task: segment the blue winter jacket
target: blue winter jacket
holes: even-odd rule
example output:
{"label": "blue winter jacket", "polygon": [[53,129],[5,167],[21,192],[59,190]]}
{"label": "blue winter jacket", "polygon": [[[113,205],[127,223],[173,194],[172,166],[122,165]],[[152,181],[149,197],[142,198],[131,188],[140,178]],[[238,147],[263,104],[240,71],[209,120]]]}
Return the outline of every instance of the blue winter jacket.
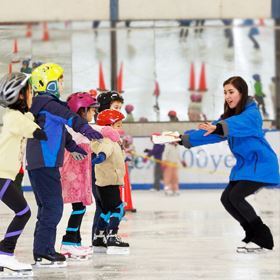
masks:
{"label": "blue winter jacket", "polygon": [[240,115],[235,115],[223,120],[218,120],[212,124],[221,123],[225,135],[221,136],[215,134],[211,134],[207,136],[202,136],[205,134],[205,130],[195,130],[182,136],[183,145],[188,148],[207,144],[211,144],[227,140],[231,151],[236,159],[236,163],[231,172],[230,177],[230,181],[245,180],[267,183],[269,185],[279,185],[279,169],[278,160],[276,155],[265,138],[262,128],[262,119],[256,104],[252,99],[247,104],[244,111]]}
{"label": "blue winter jacket", "polygon": [[34,139],[28,139],[27,144],[26,156],[27,164],[27,169],[30,170],[45,167],[60,167],[63,165],[64,155],[64,149],[67,148],[67,144],[74,148],[76,146],[70,135],[66,132],[65,125],[67,125],[78,132],[83,125],[88,123],[78,115],[69,110],[65,102],[63,102],[51,95],[43,94],[39,95],[33,98],[33,102],[30,110],[34,116],[37,124],[44,130],[47,135],[48,141],[41,141]]}

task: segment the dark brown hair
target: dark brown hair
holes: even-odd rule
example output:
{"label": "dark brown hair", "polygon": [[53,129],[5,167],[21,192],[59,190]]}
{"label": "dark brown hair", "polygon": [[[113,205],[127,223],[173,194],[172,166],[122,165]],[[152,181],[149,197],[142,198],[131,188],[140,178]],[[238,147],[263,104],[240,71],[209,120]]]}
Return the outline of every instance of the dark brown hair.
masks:
{"label": "dark brown hair", "polygon": [[241,98],[239,102],[235,108],[231,109],[228,105],[226,101],[225,100],[224,107],[224,112],[221,117],[223,119],[225,119],[234,115],[237,115],[244,111],[248,98],[248,86],[244,79],[238,76],[235,76],[231,77],[225,81],[224,80],[223,87],[228,84],[232,85],[235,89],[237,89],[240,94],[241,94]]}

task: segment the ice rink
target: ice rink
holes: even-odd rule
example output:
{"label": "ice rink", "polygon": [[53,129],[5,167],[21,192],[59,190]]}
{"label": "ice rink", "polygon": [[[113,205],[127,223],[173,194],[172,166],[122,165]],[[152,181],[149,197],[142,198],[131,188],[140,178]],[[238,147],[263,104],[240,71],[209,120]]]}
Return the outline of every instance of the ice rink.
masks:
{"label": "ice rink", "polygon": [[[130,242],[130,256],[95,254],[91,260],[85,261],[74,261],[68,262],[68,268],[34,270],[34,279],[53,279],[138,280],[142,279],[149,280],[184,280],[188,279],[227,280],[278,280],[280,276],[280,189],[263,189],[254,196],[249,198],[263,219],[271,228],[274,238],[275,246],[274,250],[261,254],[239,254],[234,251],[244,236],[240,226],[226,212],[219,201],[222,190],[183,190],[180,196],[172,197],[167,197],[161,192],[133,191],[133,203],[137,209],[137,213],[126,213],[127,221],[123,221],[120,227],[120,234],[124,240]],[[26,192],[25,196],[32,209],[32,217],[20,239],[15,252],[19,260],[32,263],[32,252],[33,232],[36,215],[36,206],[32,192]],[[94,205],[88,208],[82,226],[83,245],[90,245],[92,220],[94,209]],[[56,247],[58,251],[70,212],[70,208],[68,204],[64,212],[63,219],[59,225]],[[4,234],[3,230],[9,222],[13,216],[6,206],[1,205],[1,211],[0,222],[2,226],[0,234]]]}

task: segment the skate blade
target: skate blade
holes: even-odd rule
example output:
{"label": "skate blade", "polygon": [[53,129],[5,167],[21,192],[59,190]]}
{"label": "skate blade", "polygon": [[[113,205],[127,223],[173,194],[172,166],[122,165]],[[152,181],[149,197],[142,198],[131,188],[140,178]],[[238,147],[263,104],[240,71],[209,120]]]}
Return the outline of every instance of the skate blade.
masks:
{"label": "skate blade", "polygon": [[67,260],[72,261],[85,261],[89,260],[92,256],[91,254],[90,256],[88,255],[78,256],[70,254],[63,254],[66,258]]}
{"label": "skate blade", "polygon": [[67,263],[66,261],[60,262],[53,262],[45,260],[43,261],[45,262],[39,261],[41,262],[36,261],[35,264],[32,264],[33,268],[60,268],[67,267]]}
{"label": "skate blade", "polygon": [[106,253],[107,249],[106,247],[94,247],[93,245],[93,253],[97,254],[95,253],[99,254]]}
{"label": "skate blade", "polygon": [[4,279],[25,278],[33,278],[33,271],[31,270],[25,270],[15,271],[4,267],[4,268],[0,273],[0,279]]}
{"label": "skate blade", "polygon": [[111,247],[111,246],[107,248],[107,252],[105,252],[109,255],[129,255],[130,253],[129,247]]}
{"label": "skate blade", "polygon": [[238,247],[236,251],[238,253],[249,254],[251,253],[260,254],[265,252],[265,249],[261,248],[250,248],[242,247]]}

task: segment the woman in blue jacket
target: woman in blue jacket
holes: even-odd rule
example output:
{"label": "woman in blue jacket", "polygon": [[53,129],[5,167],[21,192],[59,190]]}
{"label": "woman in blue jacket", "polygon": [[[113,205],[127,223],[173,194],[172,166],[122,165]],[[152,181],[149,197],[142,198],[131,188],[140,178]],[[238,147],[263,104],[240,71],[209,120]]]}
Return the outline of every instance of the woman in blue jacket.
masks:
{"label": "woman in blue jacket", "polygon": [[[188,148],[202,145],[215,143],[227,140],[231,151],[236,159],[236,163],[231,172],[229,183],[222,194],[221,201],[226,210],[238,221],[245,231],[246,235],[242,241],[246,243],[252,242],[263,248],[272,250],[274,245],[272,235],[268,226],[264,224],[251,205],[244,199],[266,185],[279,185],[279,169],[277,157],[265,138],[262,128],[262,119],[254,99],[248,96],[248,87],[246,82],[239,76],[230,78],[223,83],[225,100],[224,107],[224,112],[219,120],[212,123],[203,123],[199,125],[199,130],[187,132],[181,138],[181,144]],[[238,247],[238,251],[248,252],[256,249],[249,248],[250,246]]]}

